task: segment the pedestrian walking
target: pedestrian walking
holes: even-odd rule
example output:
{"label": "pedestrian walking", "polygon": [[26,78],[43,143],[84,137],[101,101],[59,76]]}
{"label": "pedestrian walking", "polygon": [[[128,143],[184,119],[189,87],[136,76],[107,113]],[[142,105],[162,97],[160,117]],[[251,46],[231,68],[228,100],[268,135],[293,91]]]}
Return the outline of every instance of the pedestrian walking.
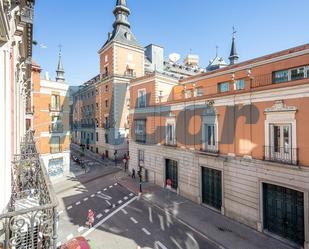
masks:
{"label": "pedestrian walking", "polygon": [[93,225],[94,221],[94,215],[95,215],[93,211],[90,209],[88,210],[87,223],[87,224],[90,229]]}
{"label": "pedestrian walking", "polygon": [[135,179],[135,169],[133,167],[132,172],[132,178]]}

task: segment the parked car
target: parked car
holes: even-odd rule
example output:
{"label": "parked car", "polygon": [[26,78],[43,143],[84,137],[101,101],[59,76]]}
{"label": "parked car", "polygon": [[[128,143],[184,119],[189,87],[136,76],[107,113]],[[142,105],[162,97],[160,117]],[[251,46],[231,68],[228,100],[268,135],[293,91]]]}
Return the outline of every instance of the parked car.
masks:
{"label": "parked car", "polygon": [[81,236],[74,238],[69,241],[61,246],[60,249],[95,249],[93,245],[90,244],[92,243],[85,238]]}

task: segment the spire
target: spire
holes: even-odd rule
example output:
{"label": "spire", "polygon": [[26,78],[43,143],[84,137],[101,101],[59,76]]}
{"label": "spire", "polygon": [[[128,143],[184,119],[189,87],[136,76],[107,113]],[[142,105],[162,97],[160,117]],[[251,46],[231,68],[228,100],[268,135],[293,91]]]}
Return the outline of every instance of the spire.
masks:
{"label": "spire", "polygon": [[239,57],[236,50],[235,38],[236,32],[235,28],[233,26],[233,32],[232,43],[231,50],[229,58],[230,62],[230,65],[234,65],[238,61]]}
{"label": "spire", "polygon": [[115,9],[114,10],[114,14],[116,19],[113,25],[114,29],[114,31],[117,27],[122,25],[127,27],[130,28],[130,24],[128,20],[128,16],[130,15],[130,11],[129,8],[127,8],[126,0],[117,0]]}
{"label": "spire", "polygon": [[59,55],[58,66],[56,72],[57,76],[56,77],[56,81],[59,82],[65,82],[64,74],[64,70],[61,57],[61,45],[59,45]]}

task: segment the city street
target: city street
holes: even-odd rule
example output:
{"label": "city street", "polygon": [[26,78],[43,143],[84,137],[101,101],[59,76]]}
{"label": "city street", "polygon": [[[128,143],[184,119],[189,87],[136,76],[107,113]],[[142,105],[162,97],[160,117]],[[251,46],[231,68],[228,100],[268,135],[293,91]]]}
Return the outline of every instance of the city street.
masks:
{"label": "city street", "polygon": [[[58,245],[69,240],[74,237],[81,235],[89,239],[95,244],[96,248],[120,249],[125,248],[129,249],[144,248],[167,249],[165,248],[204,249],[218,248],[213,245],[204,237],[193,231],[173,218],[169,213],[152,206],[144,200],[117,183],[115,175],[109,175],[90,182],[83,186],[80,186],[57,195],[61,204],[59,207],[59,234]],[[86,222],[88,209],[92,209],[95,214],[95,220],[93,228],[89,229],[86,225]]]}

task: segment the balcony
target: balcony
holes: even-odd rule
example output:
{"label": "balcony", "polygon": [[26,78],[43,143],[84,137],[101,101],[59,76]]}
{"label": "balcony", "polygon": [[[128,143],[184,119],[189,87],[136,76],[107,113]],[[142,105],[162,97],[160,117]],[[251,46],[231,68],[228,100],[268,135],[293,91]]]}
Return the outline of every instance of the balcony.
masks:
{"label": "balcony", "polygon": [[136,72],[132,71],[134,72],[130,71],[126,71],[124,74],[125,77],[129,77],[134,78],[136,77]]}
{"label": "balcony", "polygon": [[214,144],[210,144],[206,143],[203,144],[201,149],[199,150],[203,153],[210,154],[219,154],[219,142],[215,141]]}
{"label": "balcony", "polygon": [[57,213],[56,206],[58,205],[57,200],[45,168],[41,163],[39,156],[37,152],[33,134],[33,131],[28,131],[22,141],[20,150],[22,154],[15,155],[12,164],[12,188],[11,199],[8,205],[8,209],[6,213],[0,215],[0,220],[1,234],[4,240],[4,248],[35,248],[39,249],[52,248],[56,248],[57,240]]}
{"label": "balcony", "polygon": [[33,115],[34,113],[34,106],[30,106],[32,107],[26,107],[26,115]]}
{"label": "balcony", "polygon": [[52,112],[63,112],[63,107],[61,106],[52,106],[50,103],[49,105],[49,111]]}
{"label": "balcony", "polygon": [[34,11],[32,7],[28,6],[26,6],[21,9],[20,14],[21,22],[25,23],[26,24],[32,24],[33,22]]}
{"label": "balcony", "polygon": [[62,146],[60,145],[51,145],[50,148],[50,153],[52,154],[61,153],[62,151]]}
{"label": "balcony", "polygon": [[81,127],[84,128],[94,129],[95,128],[95,124],[94,123],[92,124],[82,124]]}
{"label": "balcony", "polygon": [[63,133],[64,129],[63,124],[59,124],[61,123],[57,124],[56,123],[51,125],[50,124],[49,129],[50,133]]}
{"label": "balcony", "polygon": [[145,144],[146,142],[146,134],[135,134],[135,142],[140,143],[141,143]]}
{"label": "balcony", "polygon": [[264,160],[267,161],[283,163],[283,164],[298,165],[298,148],[274,147],[276,146],[264,146]]}

